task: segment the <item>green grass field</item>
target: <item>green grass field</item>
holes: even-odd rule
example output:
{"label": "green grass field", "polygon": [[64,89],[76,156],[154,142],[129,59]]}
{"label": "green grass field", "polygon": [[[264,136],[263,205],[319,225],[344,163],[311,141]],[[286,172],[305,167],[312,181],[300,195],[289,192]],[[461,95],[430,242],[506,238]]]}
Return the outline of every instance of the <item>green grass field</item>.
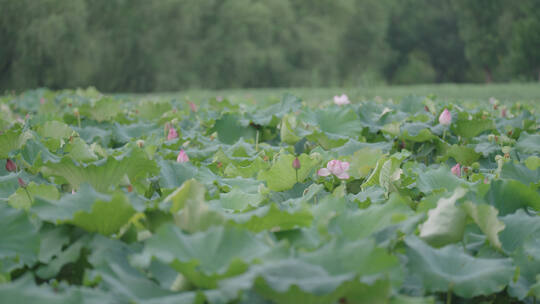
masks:
{"label": "green grass field", "polygon": [[409,95],[416,95],[425,96],[434,95],[438,98],[450,101],[457,100],[462,101],[487,100],[492,96],[503,102],[518,102],[540,104],[540,84],[530,83],[526,84],[444,84],[397,86],[383,86],[348,88],[288,88],[266,89],[240,89],[218,90],[190,90],[181,92],[153,94],[147,94],[151,96],[177,97],[181,99],[189,99],[195,101],[220,96],[227,98],[233,101],[249,100],[260,102],[279,99],[284,93],[289,92],[309,102],[323,102],[329,100],[336,94],[345,93],[353,100],[362,100],[374,98],[378,96],[384,99],[391,99],[398,100]]}

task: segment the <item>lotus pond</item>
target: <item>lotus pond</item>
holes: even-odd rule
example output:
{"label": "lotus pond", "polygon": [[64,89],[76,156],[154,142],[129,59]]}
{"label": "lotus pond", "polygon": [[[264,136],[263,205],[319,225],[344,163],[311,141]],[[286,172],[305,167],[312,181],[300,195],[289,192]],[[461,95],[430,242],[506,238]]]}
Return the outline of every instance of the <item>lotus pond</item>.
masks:
{"label": "lotus pond", "polygon": [[314,104],[287,94],[274,103],[234,100],[218,97],[197,100],[104,95],[93,89],[70,91],[38,90],[0,97],[0,303],[143,303],[392,303],[533,303],[540,298],[540,118],[538,104],[503,103],[495,99],[452,103],[441,99],[409,96],[398,101],[356,100],[335,91],[336,99]]}

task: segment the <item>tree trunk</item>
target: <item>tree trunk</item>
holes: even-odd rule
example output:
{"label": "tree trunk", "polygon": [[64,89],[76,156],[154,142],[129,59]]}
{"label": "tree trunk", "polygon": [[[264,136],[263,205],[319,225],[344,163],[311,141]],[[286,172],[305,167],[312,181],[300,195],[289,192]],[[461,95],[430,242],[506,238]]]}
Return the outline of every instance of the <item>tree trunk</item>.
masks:
{"label": "tree trunk", "polygon": [[487,83],[491,83],[493,79],[492,77],[492,73],[490,69],[487,67],[484,68],[485,76],[485,82]]}

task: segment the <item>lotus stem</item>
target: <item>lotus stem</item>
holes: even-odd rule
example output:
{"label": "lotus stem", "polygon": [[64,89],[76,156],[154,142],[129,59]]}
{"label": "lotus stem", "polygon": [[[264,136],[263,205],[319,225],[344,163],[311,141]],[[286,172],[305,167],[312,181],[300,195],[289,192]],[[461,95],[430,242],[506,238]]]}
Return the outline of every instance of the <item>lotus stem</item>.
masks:
{"label": "lotus stem", "polygon": [[29,198],[30,203],[32,204],[33,200],[27,188],[26,187],[22,188],[24,189],[26,193],[28,198]]}
{"label": "lotus stem", "polygon": [[256,133],[256,139],[255,148],[256,152],[258,152],[259,140],[259,130],[257,130]]}

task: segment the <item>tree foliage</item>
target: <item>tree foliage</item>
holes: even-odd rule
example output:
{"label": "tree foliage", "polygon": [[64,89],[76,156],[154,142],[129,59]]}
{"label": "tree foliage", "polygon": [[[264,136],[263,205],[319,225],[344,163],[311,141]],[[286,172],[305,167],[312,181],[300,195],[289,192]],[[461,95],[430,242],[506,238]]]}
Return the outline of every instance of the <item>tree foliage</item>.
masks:
{"label": "tree foliage", "polygon": [[0,90],[46,87],[55,89],[94,86],[103,91],[168,91],[193,88],[274,87],[297,86],[355,86],[375,83],[480,82],[484,70],[488,80],[537,79],[540,65],[538,55],[538,1],[530,0],[514,4],[501,0],[464,1],[460,0],[429,1],[425,0],[345,0],[341,1],[273,0],[168,0],[164,1],[82,0],[65,1],[57,0],[0,0]]}

